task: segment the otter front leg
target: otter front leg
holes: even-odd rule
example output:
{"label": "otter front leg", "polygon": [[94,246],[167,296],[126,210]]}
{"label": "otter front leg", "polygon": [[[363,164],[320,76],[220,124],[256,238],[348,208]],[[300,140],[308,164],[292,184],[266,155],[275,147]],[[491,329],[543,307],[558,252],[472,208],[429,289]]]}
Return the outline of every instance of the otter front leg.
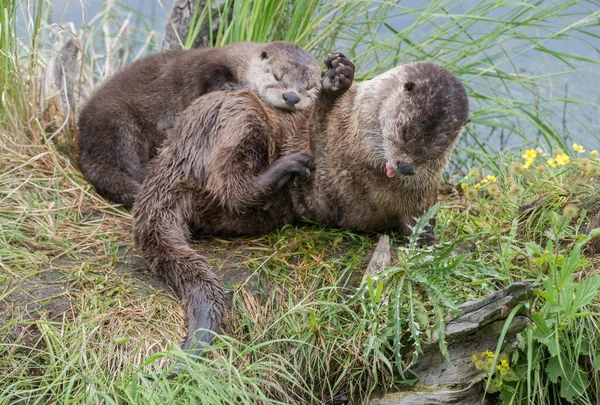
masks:
{"label": "otter front leg", "polygon": [[436,218],[430,218],[429,225],[425,226],[424,231],[420,234],[416,245],[420,248],[427,246],[432,246],[437,244],[438,242],[433,232],[436,222]]}
{"label": "otter front leg", "polygon": [[336,102],[351,86],[353,81],[355,68],[354,64],[347,59],[342,53],[333,53],[326,56],[324,62],[328,70],[323,73],[322,86],[317,100],[315,104],[311,129],[317,133],[323,121],[328,119],[329,114]]}
{"label": "otter front leg", "polygon": [[333,53],[326,56],[324,62],[327,68],[322,81],[322,87],[325,92],[337,96],[342,94],[351,87],[353,81],[355,69],[354,64],[347,59],[342,53]]}

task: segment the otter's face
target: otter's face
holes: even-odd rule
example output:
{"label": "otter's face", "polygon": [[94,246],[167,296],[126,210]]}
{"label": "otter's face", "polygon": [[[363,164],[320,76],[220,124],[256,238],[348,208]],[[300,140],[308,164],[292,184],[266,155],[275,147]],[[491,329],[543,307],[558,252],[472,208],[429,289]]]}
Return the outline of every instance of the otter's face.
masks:
{"label": "otter's face", "polygon": [[[398,68],[398,74],[386,79],[389,88],[394,89],[382,103],[379,117],[382,133],[382,153],[385,160],[386,176],[391,177],[398,175],[407,176],[420,175],[427,176],[433,172],[437,173],[447,164],[452,150],[457,141],[463,127],[469,120],[469,107],[466,92],[461,82],[447,70],[429,63],[414,63]],[[394,80],[393,86],[389,86],[389,80]]]}
{"label": "otter's face", "polygon": [[246,81],[262,100],[277,108],[292,111],[302,110],[312,106],[316,99],[321,76],[318,62],[307,52],[296,45],[285,43],[272,43],[266,45],[258,56],[254,58],[248,71]]}

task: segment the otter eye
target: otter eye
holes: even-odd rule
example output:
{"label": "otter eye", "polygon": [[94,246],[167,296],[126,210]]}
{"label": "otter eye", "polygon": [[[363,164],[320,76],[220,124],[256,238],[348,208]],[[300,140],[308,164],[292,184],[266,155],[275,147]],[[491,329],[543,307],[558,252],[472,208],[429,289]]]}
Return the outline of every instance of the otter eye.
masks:
{"label": "otter eye", "polygon": [[263,51],[261,54],[261,59],[263,59],[263,60],[268,58],[268,55],[266,51]]}
{"label": "otter eye", "polygon": [[282,72],[278,72],[276,71],[272,73],[274,74],[273,75],[276,80],[279,81],[283,78],[284,74]]}

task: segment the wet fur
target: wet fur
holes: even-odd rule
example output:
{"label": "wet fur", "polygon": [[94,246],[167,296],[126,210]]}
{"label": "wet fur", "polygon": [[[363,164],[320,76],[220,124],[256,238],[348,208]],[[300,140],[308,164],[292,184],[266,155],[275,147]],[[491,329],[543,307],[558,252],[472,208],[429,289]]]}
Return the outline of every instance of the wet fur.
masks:
{"label": "wet fur", "polygon": [[[294,153],[277,160],[280,155],[288,152],[281,148],[285,139],[302,131],[301,112],[294,117],[288,113],[281,113],[264,104],[252,92],[242,91],[229,94],[211,94],[201,98],[186,111],[185,116],[192,118],[181,121],[152,165],[152,169],[141,190],[134,208],[134,229],[135,243],[152,269],[167,280],[183,300],[189,320],[188,333],[183,347],[198,355],[202,345],[211,342],[212,334],[198,329],[218,330],[224,309],[224,298],[220,281],[203,257],[189,246],[191,233],[211,235],[247,235],[262,234],[294,220],[293,210],[283,190],[290,186],[286,183],[292,175],[307,175],[311,158],[307,155]],[[268,209],[263,209],[267,200],[270,205]]]}
{"label": "wet fur", "polygon": [[[274,110],[246,91],[228,94],[215,93],[204,96],[183,113],[171,137],[153,164],[151,172],[143,185],[134,209],[134,231],[135,243],[150,266],[171,283],[185,302],[190,328],[183,348],[197,354],[213,335],[197,328],[217,331],[224,309],[222,285],[204,259],[189,246],[191,232],[201,235],[248,235],[263,234],[304,217],[327,225],[363,231],[397,231],[408,235],[415,218],[436,202],[441,175],[462,128],[468,119],[468,102],[463,85],[446,70],[430,64],[418,63],[399,67],[370,81],[349,87],[349,82],[339,88],[326,79],[313,110],[291,114]],[[407,157],[414,161],[416,172],[415,176],[386,178],[385,163]],[[413,134],[399,136],[400,130],[413,130]],[[407,93],[402,86],[408,82],[413,83]]]}
{"label": "wet fur", "polygon": [[267,44],[241,43],[213,49],[176,50],[159,53],[134,62],[110,79],[96,91],[81,111],[78,122],[79,132],[80,166],[82,173],[102,196],[131,208],[136,194],[147,173],[147,166],[175,124],[176,117],[196,99],[204,94],[224,89],[232,85],[245,87],[257,92],[263,101],[280,108],[292,108],[283,101],[282,94],[288,91],[296,92],[300,98],[294,109],[308,108],[314,101],[320,76],[319,64],[311,55],[296,45],[283,42],[275,42]]}

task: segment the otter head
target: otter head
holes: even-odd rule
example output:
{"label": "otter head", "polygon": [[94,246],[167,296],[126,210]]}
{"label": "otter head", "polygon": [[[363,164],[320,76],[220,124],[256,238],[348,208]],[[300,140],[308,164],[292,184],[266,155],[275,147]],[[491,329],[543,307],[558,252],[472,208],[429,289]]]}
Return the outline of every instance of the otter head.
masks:
{"label": "otter head", "polygon": [[284,42],[267,43],[252,60],[246,75],[246,82],[249,88],[255,91],[263,101],[279,109],[294,111],[304,109],[312,105],[316,99],[318,87],[321,78],[320,65],[313,56],[295,44]]}
{"label": "otter head", "polygon": [[[376,86],[380,91],[378,117],[380,132],[376,154],[385,161],[385,174],[389,177],[400,175],[407,179],[412,176],[416,179],[422,177],[431,177],[431,173],[440,173],[447,163],[464,125],[469,122],[469,106],[465,88],[459,80],[447,70],[431,63],[418,62],[401,66],[384,75],[377,81]],[[381,160],[378,165],[384,166]]]}

